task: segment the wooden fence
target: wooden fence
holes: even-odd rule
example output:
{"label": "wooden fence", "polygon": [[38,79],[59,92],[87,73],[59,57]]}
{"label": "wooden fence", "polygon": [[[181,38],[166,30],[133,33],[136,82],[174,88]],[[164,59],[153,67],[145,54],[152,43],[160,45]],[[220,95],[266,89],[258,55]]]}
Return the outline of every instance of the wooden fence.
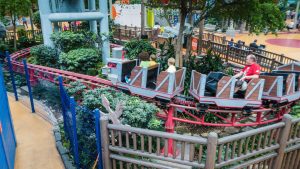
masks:
{"label": "wooden fence", "polygon": [[[19,37],[24,36],[28,38],[29,39],[33,39],[33,32],[36,37],[42,35],[42,31],[40,30],[34,30],[34,32],[31,30],[27,30],[25,31],[17,32],[16,37],[18,41]],[[6,37],[5,35],[4,41],[7,43],[14,40],[14,33],[12,32],[6,32]],[[40,37],[39,39],[41,39]]]}
{"label": "wooden fence", "polygon": [[[113,34],[114,38],[120,41],[127,41],[131,39],[139,39],[141,35],[141,28],[137,27],[133,27],[117,25],[112,29],[114,29]],[[157,39],[159,32],[157,29],[147,28],[145,28],[145,35],[147,35],[149,40],[153,41]]]}
{"label": "wooden fence", "polygon": [[[204,168],[208,169],[219,168],[226,168],[239,169],[244,168],[261,169],[265,168],[272,169],[296,169],[300,167],[300,119],[294,119],[289,115],[285,115],[283,121],[275,124],[259,128],[222,138],[218,138],[217,133],[209,133],[208,138],[175,134],[136,128],[120,125],[116,125],[108,124],[108,119],[104,117],[100,119],[102,139],[103,161],[105,169],[155,168],[163,169],[186,168]],[[168,145],[173,143],[173,155],[168,153]]]}
{"label": "wooden fence", "polygon": [[[283,64],[287,64],[293,62],[297,62],[297,60],[287,57],[282,54],[279,54],[261,49],[255,49],[250,47],[246,45],[244,45],[239,48],[239,49],[247,51],[251,51],[253,54],[257,55],[270,59],[274,59],[279,63]],[[226,45],[226,47],[229,43],[229,42],[226,38],[226,36],[219,36],[212,33],[204,33],[203,36],[203,40],[206,41],[210,41],[219,44]]]}
{"label": "wooden fence", "polygon": [[209,48],[210,49],[211,49],[213,53],[218,54],[227,62],[230,62],[238,64],[245,65],[246,63],[246,59],[247,55],[252,54],[253,54],[257,57],[257,61],[260,65],[261,66],[261,70],[265,72],[269,72],[273,70],[277,67],[284,64],[283,63],[283,62],[278,61],[277,58],[264,56],[263,54],[258,53],[254,52],[251,50],[243,49],[241,48],[231,47],[228,45],[218,43],[207,40],[209,41],[204,40],[203,42],[202,49],[203,52],[207,52]]}

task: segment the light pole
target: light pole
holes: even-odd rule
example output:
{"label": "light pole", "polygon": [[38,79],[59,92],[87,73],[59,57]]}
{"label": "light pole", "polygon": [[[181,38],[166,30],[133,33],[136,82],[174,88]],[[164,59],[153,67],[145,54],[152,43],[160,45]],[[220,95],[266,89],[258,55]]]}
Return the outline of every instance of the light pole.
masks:
{"label": "light pole", "polygon": [[298,16],[300,5],[300,0],[297,0],[296,11],[295,10],[294,23],[294,30],[296,28],[298,20]]}

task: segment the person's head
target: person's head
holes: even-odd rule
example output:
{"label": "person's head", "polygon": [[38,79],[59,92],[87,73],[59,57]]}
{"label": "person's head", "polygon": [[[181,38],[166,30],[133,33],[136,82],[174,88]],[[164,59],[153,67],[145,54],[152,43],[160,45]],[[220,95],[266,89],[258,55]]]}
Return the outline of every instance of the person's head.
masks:
{"label": "person's head", "polygon": [[155,54],[151,54],[150,57],[150,61],[156,61],[157,58]]}
{"label": "person's head", "polygon": [[256,63],[257,60],[255,55],[251,54],[249,55],[248,55],[246,59],[246,63],[249,65],[255,63]]}
{"label": "person's head", "polygon": [[149,61],[149,56],[148,52],[147,52],[144,51],[140,53],[139,56],[140,61]]}
{"label": "person's head", "polygon": [[169,58],[168,61],[168,66],[169,66],[173,65],[174,67],[175,63],[175,59],[173,58]]}
{"label": "person's head", "polygon": [[231,38],[231,42],[235,41],[233,40],[235,39]]}
{"label": "person's head", "polygon": [[256,40],[255,38],[254,43],[257,43],[257,39]]}

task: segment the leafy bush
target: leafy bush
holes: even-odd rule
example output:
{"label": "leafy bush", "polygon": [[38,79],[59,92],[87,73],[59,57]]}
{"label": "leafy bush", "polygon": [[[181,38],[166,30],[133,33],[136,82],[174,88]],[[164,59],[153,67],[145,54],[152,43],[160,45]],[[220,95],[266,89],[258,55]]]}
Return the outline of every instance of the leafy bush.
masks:
{"label": "leafy bush", "polygon": [[39,11],[36,11],[33,15],[33,19],[32,17],[34,25],[39,29],[41,29],[41,22],[40,15]]}
{"label": "leafy bush", "polygon": [[50,82],[40,80],[38,84],[34,86],[33,87],[33,95],[35,99],[45,101],[45,104],[49,107],[53,109],[56,114],[54,115],[56,115],[60,114],[61,110],[61,103],[59,89],[56,85]]}
{"label": "leafy bush", "polygon": [[120,120],[123,124],[127,124],[133,127],[145,128],[157,130],[162,130],[162,122],[156,118],[155,113],[160,110],[154,105],[141,100],[140,98],[127,95],[112,88],[97,88],[93,90],[85,90],[87,89],[81,82],[77,81],[78,82],[71,82],[69,87],[67,89],[68,94],[78,99],[77,101],[81,102],[82,106],[76,109],[76,118],[78,139],[80,159],[81,164],[80,164],[82,168],[91,168],[97,156],[96,142],[95,127],[95,118],[91,110],[98,108],[103,112],[107,113],[105,108],[102,105],[101,95],[104,95],[109,101],[112,109],[115,109],[116,105],[119,101],[123,101],[124,105],[123,113]]}
{"label": "leafy bush", "polygon": [[161,121],[156,119],[155,115],[159,110],[155,105],[142,100],[140,98],[127,95],[121,92],[117,92],[115,89],[109,88],[98,88],[84,92],[82,104],[86,107],[91,110],[98,108],[105,112],[105,108],[102,106],[102,102],[101,95],[104,95],[110,102],[113,110],[118,102],[122,101],[124,105],[123,113],[121,119],[122,123],[135,127],[153,129],[159,129],[161,126]]}
{"label": "leafy bush", "polygon": [[20,36],[17,42],[18,49],[21,49],[31,47],[36,45],[36,43],[33,39],[29,39],[29,38],[25,36],[21,36],[21,38]]}
{"label": "leafy bush", "polygon": [[172,39],[170,39],[172,38],[168,39],[168,41],[161,44],[159,44],[159,48],[161,52],[159,57],[158,58],[158,63],[160,63],[161,72],[162,71],[163,71],[167,69],[168,67],[168,59],[172,57],[174,58],[175,56],[175,48],[173,44],[172,43]]}
{"label": "leafy bush", "polygon": [[131,40],[125,44],[125,49],[127,50],[126,57],[127,58],[133,60],[131,59],[136,59],[140,53],[144,51],[149,53],[149,55],[154,54],[156,54],[156,49],[152,46],[150,42],[146,40]]}
{"label": "leafy bush", "polygon": [[292,107],[292,110],[291,115],[296,118],[300,118],[300,104],[299,103],[297,104],[296,105]]}
{"label": "leafy bush", "polygon": [[95,35],[91,33],[75,32],[66,31],[62,32],[59,32],[52,34],[51,39],[53,42],[56,48],[57,48],[63,52],[68,52],[75,49],[82,48],[88,48],[93,47],[95,43],[99,38]]}
{"label": "leafy bush", "polygon": [[67,53],[61,53],[59,57],[59,63],[61,64],[61,68],[65,70],[91,75],[96,75],[97,73],[97,70],[96,73],[96,74],[93,74],[89,73],[93,70],[96,70],[97,68],[98,65],[101,65],[101,56],[99,51],[95,49],[91,48],[84,48],[80,49],[72,50]]}
{"label": "leafy bush", "polygon": [[220,56],[215,54],[210,50],[208,50],[206,55],[202,56],[203,57],[198,57],[194,55],[189,56],[188,59],[184,60],[184,67],[186,67],[186,72],[185,87],[184,94],[188,94],[188,90],[190,85],[190,80],[192,71],[194,70],[201,73],[205,74],[209,74],[211,72],[216,72],[221,71],[221,73],[224,69],[223,62]]}
{"label": "leafy bush", "polygon": [[58,66],[58,54],[55,49],[52,48],[48,46],[43,45],[39,45],[39,46],[32,47],[30,50],[31,56],[34,58],[32,59],[35,64],[46,66],[49,67],[57,68]]}

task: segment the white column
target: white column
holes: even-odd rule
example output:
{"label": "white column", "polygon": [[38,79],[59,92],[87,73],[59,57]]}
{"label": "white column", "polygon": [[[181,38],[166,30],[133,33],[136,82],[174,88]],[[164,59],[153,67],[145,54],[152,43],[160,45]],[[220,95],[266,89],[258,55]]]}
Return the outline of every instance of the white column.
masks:
{"label": "white column", "polygon": [[45,2],[45,0],[38,0],[40,15],[41,20],[41,24],[43,36],[44,44],[49,46],[53,46],[53,44],[50,38],[53,31],[52,30],[52,24],[48,18],[48,17],[51,12],[50,5],[49,6],[49,1]]}
{"label": "white column", "polygon": [[108,5],[107,0],[99,0],[100,10],[100,11],[104,16],[101,21],[100,24],[100,35],[106,35],[101,39],[103,40],[102,47],[102,59],[104,64],[108,63],[107,62],[107,58],[111,57],[110,56],[110,49],[109,36],[109,32],[108,9]]}
{"label": "white column", "polygon": [[[90,29],[91,32],[96,33],[97,33],[97,21],[96,20],[94,21],[89,21]],[[96,9],[96,0],[89,0],[88,5],[90,11],[95,11]]]}

